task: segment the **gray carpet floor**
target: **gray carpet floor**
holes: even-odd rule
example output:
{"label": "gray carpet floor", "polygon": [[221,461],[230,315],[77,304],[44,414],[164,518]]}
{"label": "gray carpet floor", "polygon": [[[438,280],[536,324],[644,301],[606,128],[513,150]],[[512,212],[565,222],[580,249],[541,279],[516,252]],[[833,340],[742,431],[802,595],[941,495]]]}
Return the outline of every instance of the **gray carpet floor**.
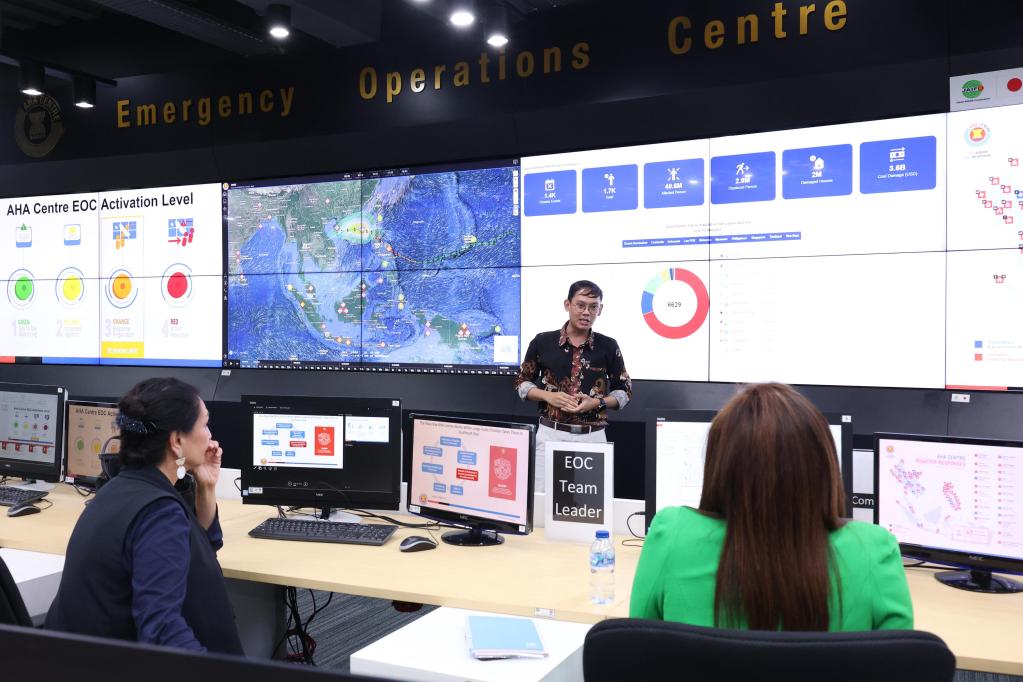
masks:
{"label": "gray carpet floor", "polygon": [[[317,643],[314,659],[318,667],[348,673],[351,654],[378,639],[426,614],[435,607],[425,606],[418,611],[410,613],[397,612],[390,601],[335,593],[330,604],[317,615],[309,629],[310,634]],[[956,672],[955,682],[1023,682],[1023,677],[960,670]],[[312,613],[314,597],[318,608],[325,603],[330,593],[317,591],[301,590],[298,593],[300,610],[304,619]]]}

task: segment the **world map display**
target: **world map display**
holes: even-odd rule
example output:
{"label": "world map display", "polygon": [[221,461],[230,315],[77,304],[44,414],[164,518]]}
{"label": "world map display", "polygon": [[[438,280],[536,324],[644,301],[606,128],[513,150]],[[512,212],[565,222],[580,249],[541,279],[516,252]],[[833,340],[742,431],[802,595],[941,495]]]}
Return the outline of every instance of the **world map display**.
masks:
{"label": "world map display", "polygon": [[500,167],[285,185],[236,187],[228,191],[228,360],[247,367],[269,362],[415,364],[484,366],[516,364],[520,323],[520,248],[516,168]]}

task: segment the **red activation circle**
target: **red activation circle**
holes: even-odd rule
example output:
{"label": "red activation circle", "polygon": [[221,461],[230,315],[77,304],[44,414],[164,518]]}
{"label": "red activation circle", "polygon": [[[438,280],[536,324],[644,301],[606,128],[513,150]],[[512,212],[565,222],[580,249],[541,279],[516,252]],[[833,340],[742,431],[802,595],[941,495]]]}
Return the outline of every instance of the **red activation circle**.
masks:
{"label": "red activation circle", "polygon": [[1017,77],[1008,80],[1007,87],[1010,92],[1016,92],[1023,88],[1023,80]]}
{"label": "red activation circle", "polygon": [[188,279],[182,272],[175,272],[168,278],[167,287],[167,291],[170,296],[177,299],[185,295],[188,289]]}

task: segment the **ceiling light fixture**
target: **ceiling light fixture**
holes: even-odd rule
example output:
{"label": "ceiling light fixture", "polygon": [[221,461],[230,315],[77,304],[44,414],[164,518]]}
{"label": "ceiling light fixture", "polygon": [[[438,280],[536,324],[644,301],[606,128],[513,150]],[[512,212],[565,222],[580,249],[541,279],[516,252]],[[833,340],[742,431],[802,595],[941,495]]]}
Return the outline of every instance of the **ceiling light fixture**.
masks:
{"label": "ceiling light fixture", "polygon": [[92,77],[81,75],[74,75],[72,83],[73,85],[73,97],[75,106],[85,109],[90,109],[95,106],[96,94],[96,82]]}
{"label": "ceiling light fixture", "polygon": [[38,96],[43,94],[44,70],[41,64],[27,60],[22,60],[20,64],[19,89],[23,94],[31,96]]}
{"label": "ceiling light fixture", "polygon": [[456,0],[452,4],[449,19],[450,23],[456,27],[461,28],[466,28],[472,25],[476,20],[473,3],[468,0]]}
{"label": "ceiling light fixture", "polygon": [[267,6],[267,22],[269,34],[275,39],[282,40],[286,38],[290,35],[291,25],[291,10],[289,6],[281,4],[271,4]]}
{"label": "ceiling light fixture", "polygon": [[509,41],[507,11],[503,5],[492,8],[486,15],[486,41],[491,47],[499,48],[504,47]]}

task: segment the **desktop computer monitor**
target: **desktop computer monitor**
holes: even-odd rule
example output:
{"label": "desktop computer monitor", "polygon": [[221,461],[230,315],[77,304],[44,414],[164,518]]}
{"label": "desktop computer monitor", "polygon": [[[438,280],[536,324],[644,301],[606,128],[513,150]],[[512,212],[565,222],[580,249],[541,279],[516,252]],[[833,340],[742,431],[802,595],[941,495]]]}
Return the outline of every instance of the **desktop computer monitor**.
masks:
{"label": "desktop computer monitor", "polygon": [[958,588],[988,592],[1023,592],[1023,583],[991,575],[992,571],[1023,574],[1023,442],[939,436],[876,433],[874,447],[874,475],[877,509],[877,523],[895,535],[905,556],[966,569],[935,574],[939,581]]}
{"label": "desktop computer monitor", "polygon": [[535,429],[534,425],[412,413],[410,442],[411,470],[408,485],[408,511],[438,521],[466,527],[466,531],[444,533],[442,540],[457,545],[494,545],[504,541],[497,533],[528,534],[532,528]]}
{"label": "desktop computer monitor", "polygon": [[119,411],[116,404],[99,402],[68,400],[66,424],[64,480],[69,483],[94,487],[102,471],[100,455],[118,452],[120,443],[120,432],[115,420]]}
{"label": "desktop computer monitor", "polygon": [[330,509],[399,509],[401,477],[401,409],[399,400],[388,398],[357,398],[242,395],[242,448],[241,483],[243,503],[319,508],[327,518]]}
{"label": "desktop computer monitor", "polygon": [[[699,507],[702,492],[706,444],[711,424],[717,412],[710,410],[648,410],[647,416],[645,501],[646,505],[646,525],[648,529],[656,512],[664,507],[686,505],[694,508]],[[834,441],[842,476],[846,502],[845,514],[851,517],[853,423],[851,415],[825,414]]]}
{"label": "desktop computer monitor", "polygon": [[16,384],[0,384],[0,475],[49,482],[59,482],[63,456],[63,438],[66,392],[64,388],[55,386]]}

